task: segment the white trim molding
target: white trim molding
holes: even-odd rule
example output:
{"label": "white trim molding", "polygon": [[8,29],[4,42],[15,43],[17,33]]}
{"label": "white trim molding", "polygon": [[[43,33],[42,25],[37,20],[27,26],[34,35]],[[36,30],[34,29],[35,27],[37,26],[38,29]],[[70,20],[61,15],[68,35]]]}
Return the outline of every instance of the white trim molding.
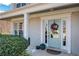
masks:
{"label": "white trim molding", "polygon": [[41,18],[41,43],[43,43],[43,20]]}
{"label": "white trim molding", "polygon": [[71,53],[71,15],[66,19],[67,21],[65,22],[67,22],[66,27],[67,29],[66,28],[67,34],[67,43],[68,41],[67,47],[68,53]]}

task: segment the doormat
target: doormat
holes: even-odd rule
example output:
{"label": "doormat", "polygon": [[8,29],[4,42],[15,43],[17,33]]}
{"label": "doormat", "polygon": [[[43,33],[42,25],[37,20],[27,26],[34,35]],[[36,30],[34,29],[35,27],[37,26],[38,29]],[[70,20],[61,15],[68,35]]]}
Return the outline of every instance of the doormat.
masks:
{"label": "doormat", "polygon": [[57,55],[61,53],[61,51],[59,51],[51,49],[47,49],[47,51],[48,53]]}

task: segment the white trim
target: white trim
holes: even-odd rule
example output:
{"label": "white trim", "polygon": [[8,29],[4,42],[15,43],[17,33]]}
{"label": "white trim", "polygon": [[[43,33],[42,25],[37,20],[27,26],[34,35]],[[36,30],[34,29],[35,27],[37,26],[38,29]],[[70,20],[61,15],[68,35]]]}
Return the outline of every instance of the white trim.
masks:
{"label": "white trim", "polygon": [[[48,47],[48,20],[46,19],[46,20],[43,20],[45,22],[45,25],[44,25],[44,31],[45,31],[45,26],[46,26],[47,29],[47,43],[45,43],[46,45]],[[45,33],[44,33],[44,39],[45,39]],[[47,25],[47,26],[46,26]],[[45,41],[45,40],[44,41]]]}
{"label": "white trim", "polygon": [[63,23],[62,22],[65,21],[66,23],[66,33],[68,28],[67,27],[67,21],[68,17],[64,17],[66,18],[62,18],[61,20],[61,28],[62,26],[61,31],[61,35],[62,33],[61,38],[61,49],[67,52],[67,43],[68,45],[67,33],[66,34],[66,46],[63,46]]}
{"label": "white trim", "polygon": [[[48,26],[47,27],[47,47],[48,45]],[[48,20],[46,20],[47,24],[48,25]]]}
{"label": "white trim", "polygon": [[63,49],[63,41],[62,43],[63,39],[63,35],[62,37],[63,32],[62,28],[63,30],[62,26],[63,28],[62,21],[64,20],[60,19],[61,21],[61,49]]}
{"label": "white trim", "polygon": [[41,43],[43,43],[43,20],[41,18]]}
{"label": "white trim", "polygon": [[[46,22],[47,24],[48,25],[48,20],[41,19],[41,43],[45,43],[46,44],[47,47],[48,45],[49,44],[44,42],[46,41],[43,39],[45,39],[44,35],[45,36],[44,30],[45,32],[45,27],[44,29]],[[47,29],[48,27],[47,25]],[[48,29],[47,30],[48,33]],[[48,38],[48,37],[47,36],[47,38]]]}

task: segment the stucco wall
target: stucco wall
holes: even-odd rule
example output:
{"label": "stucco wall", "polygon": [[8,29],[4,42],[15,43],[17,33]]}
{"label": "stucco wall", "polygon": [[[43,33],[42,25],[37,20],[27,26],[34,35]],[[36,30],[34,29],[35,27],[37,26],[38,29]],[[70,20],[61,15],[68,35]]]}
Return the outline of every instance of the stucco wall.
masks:
{"label": "stucco wall", "polygon": [[71,31],[72,35],[72,46],[71,44],[72,48],[72,53],[75,54],[79,55],[79,12],[74,12],[76,13],[72,13],[72,24],[71,22],[72,26],[72,33]]}
{"label": "stucco wall", "polygon": [[41,40],[40,39],[41,30],[40,27],[41,29],[40,25],[41,23],[39,22],[41,22],[40,18],[32,18],[34,19],[30,19],[29,22],[29,28],[30,26],[29,30],[30,28],[29,34],[31,41],[30,40],[31,45],[30,43],[31,47],[35,48],[34,47],[37,45],[39,45]]}

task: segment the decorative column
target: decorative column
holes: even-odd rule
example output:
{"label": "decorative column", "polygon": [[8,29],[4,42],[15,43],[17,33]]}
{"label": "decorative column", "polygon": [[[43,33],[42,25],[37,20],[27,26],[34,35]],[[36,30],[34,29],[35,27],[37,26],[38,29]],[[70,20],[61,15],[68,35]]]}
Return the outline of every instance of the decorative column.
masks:
{"label": "decorative column", "polygon": [[29,16],[26,12],[24,15],[24,23],[23,30],[23,34],[24,38],[28,39],[28,33],[29,29],[28,31],[29,24],[28,26],[29,22]]}
{"label": "decorative column", "polygon": [[67,27],[66,31],[67,29],[67,31],[66,35],[67,33],[67,47],[68,53],[71,53],[71,13],[67,19],[66,29]]}

